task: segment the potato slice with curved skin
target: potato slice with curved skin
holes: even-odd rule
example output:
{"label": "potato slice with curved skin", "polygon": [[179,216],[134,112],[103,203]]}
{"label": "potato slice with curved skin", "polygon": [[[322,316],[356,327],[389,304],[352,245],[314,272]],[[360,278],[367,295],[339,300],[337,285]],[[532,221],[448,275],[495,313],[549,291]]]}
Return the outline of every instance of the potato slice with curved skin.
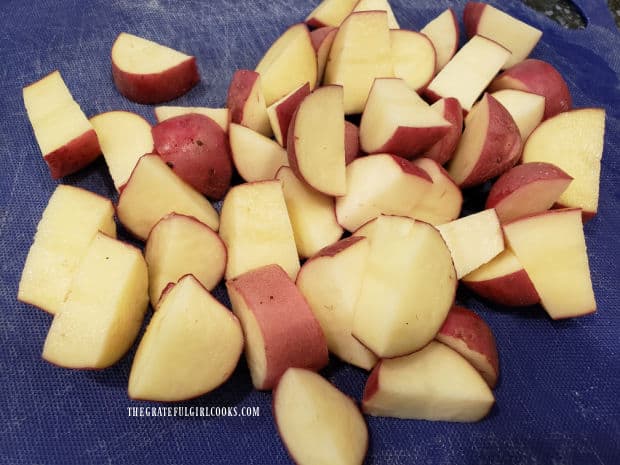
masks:
{"label": "potato slice with curved skin", "polygon": [[431,105],[431,108],[440,113],[446,121],[450,123],[451,127],[447,133],[424,153],[423,156],[434,160],[439,164],[443,165],[451,159],[459,143],[463,130],[463,111],[457,99],[450,97],[449,98],[441,99]]}
{"label": "potato slice with curved skin", "polygon": [[329,54],[333,41],[338,30],[338,28],[330,26],[325,26],[311,31],[310,34],[313,46],[316,52],[318,68],[317,77],[317,83],[321,83],[322,81]]}
{"label": "potato slice with curved skin", "polygon": [[70,287],[73,275],[98,230],[112,237],[116,237],[116,225],[114,221],[114,208],[110,200],[89,191],[76,187],[62,184],[57,186],[50,198],[38,224],[35,236],[26,259],[19,284],[17,300],[33,305],[54,315],[62,304]]}
{"label": "potato slice with curved skin", "polygon": [[522,264],[540,297],[541,305],[553,319],[569,318],[596,312],[596,302],[592,286],[580,209],[562,209],[548,211],[513,221],[503,226],[505,236],[508,244]]}
{"label": "potato slice with curved skin", "polygon": [[66,297],[59,307],[46,338],[42,355],[45,360],[56,365],[69,368],[101,369],[109,367],[118,361],[129,349],[138,335],[148,304],[148,279],[147,266],[139,249],[114,239],[102,233],[97,233],[90,244],[84,256],[76,269]]}
{"label": "potato slice with curved skin", "polygon": [[313,188],[327,195],[339,196],[346,194],[345,133],[343,102],[343,90],[341,86],[324,86],[305,97],[298,107],[291,121],[288,131],[287,149],[290,166],[296,174]]}
{"label": "potato slice with curved skin", "polygon": [[221,211],[221,224],[219,233],[227,248],[228,258],[225,276],[230,279],[255,268],[271,264],[279,264],[294,280],[300,267],[293,232],[287,210],[281,184],[277,180],[239,184],[231,189],[224,200]]}
{"label": "potato slice with curved skin", "polygon": [[488,88],[489,93],[504,89],[514,89],[533,93],[545,97],[545,109],[543,117],[543,121],[562,112],[572,109],[572,99],[570,91],[566,82],[560,73],[549,63],[536,59],[527,59],[504,71],[491,82]]}
{"label": "potato slice with curved skin", "polygon": [[137,114],[125,111],[112,111],[99,114],[89,120],[96,132],[103,155],[117,190],[121,190],[128,179],[139,158],[148,153],[152,153],[154,148],[153,137],[151,131],[151,125],[143,118]]}
{"label": "potato slice with curved skin", "polygon": [[324,367],[328,361],[327,345],[320,326],[302,295],[285,271],[279,265],[269,265],[254,269],[226,282],[226,286],[233,310],[241,322],[246,340],[246,356],[255,389],[265,390],[272,389],[288,367],[306,368],[316,371]]}
{"label": "potato slice with curved skin", "polygon": [[515,166],[497,179],[487,197],[486,208],[494,208],[501,222],[505,223],[520,217],[541,212],[550,209],[568,187],[573,178],[553,164],[541,162],[532,162]]}
{"label": "potato slice with curved skin", "polygon": [[274,391],[273,402],[273,414],[281,437],[290,455],[298,465],[361,465],[367,452],[368,444],[368,433],[365,421],[355,402],[318,374],[299,368],[289,368],[284,374]]}
{"label": "potato slice with curved skin", "polygon": [[367,237],[370,241],[370,250],[366,264],[360,293],[355,305],[352,334],[379,357],[394,357],[414,352],[430,342],[435,337],[454,301],[457,282],[456,275],[450,252],[438,231],[431,225],[405,217],[381,216],[376,219],[371,232]]}
{"label": "potato slice with curved skin", "polygon": [[210,118],[215,122],[227,133],[230,120],[230,112],[228,108],[191,107],[179,106],[159,106],[154,108],[154,113],[158,123],[174,117],[194,113],[201,114]]}
{"label": "potato slice with curved skin", "polygon": [[168,214],[174,212],[194,217],[214,230],[219,228],[219,218],[217,212],[206,198],[183,181],[166,165],[159,155],[149,154],[140,158],[120,195],[116,210],[120,222],[133,234],[141,240],[146,240],[151,229],[159,220]]}
{"label": "potato slice with curved skin", "polygon": [[326,67],[323,81],[325,85],[336,84],[344,87],[344,109],[346,114],[362,113],[375,78],[382,77],[390,77],[394,76],[390,50],[390,39],[387,21],[387,13],[383,11],[367,11],[350,14],[341,25],[332,45]]}
{"label": "potato slice with curved skin", "polygon": [[188,114],[165,120],[153,127],[152,132],[155,150],[177,175],[195,189],[213,199],[220,199],[224,196],[230,185],[232,174],[232,164],[227,134],[220,126],[207,116],[196,114]]}
{"label": "potato slice with curved skin", "polygon": [[171,100],[184,94],[192,88],[200,79],[195,57],[187,55],[152,41],[130,34],[122,32],[116,39],[112,47],[111,55],[113,80],[119,92],[129,99],[139,103],[159,103]]}
{"label": "potato slice with curved skin", "polygon": [[509,248],[505,250],[489,262],[463,277],[461,281],[470,289],[478,295],[494,303],[514,307],[518,307],[534,305],[540,302],[540,298],[527,273],[513,252]]}
{"label": "potato slice with curved skin", "polygon": [[294,235],[298,253],[300,257],[305,258],[312,256],[323,248],[339,240],[343,233],[343,229],[336,220],[334,199],[313,189],[297,178],[293,171],[288,167],[281,167],[278,171],[275,178],[281,182],[287,209]]}
{"label": "potato slice with curved skin", "polygon": [[261,84],[261,77],[259,73],[251,70],[237,70],[234,74],[231,80],[228,91],[226,105],[230,112],[230,119],[232,123],[240,124],[262,134],[267,137],[271,137],[272,131],[267,112],[267,107]]}
{"label": "potato slice with curved skin", "polygon": [[267,108],[267,112],[273,133],[276,139],[281,146],[286,147],[288,132],[291,120],[300,104],[310,93],[310,85],[306,83],[280,99]]}
{"label": "potato slice with curved skin", "polygon": [[419,92],[427,86],[434,76],[436,64],[436,53],[432,42],[423,34],[413,31],[402,29],[397,29],[391,28],[390,32],[391,54],[394,67],[394,73],[395,77],[403,79],[411,89]]}
{"label": "potato slice with curved skin", "polygon": [[450,131],[451,125],[441,114],[433,109],[412,90],[407,85],[404,80],[396,78],[379,78],[374,81],[363,112],[359,130],[360,144],[363,151],[370,154],[379,153],[390,153],[405,158],[410,159],[420,155],[438,141]]}
{"label": "potato slice with curved skin", "polygon": [[454,350],[439,342],[432,341],[425,348],[406,356],[382,360],[376,365],[367,381],[362,402],[363,411],[369,415],[437,421],[472,422],[479,421],[487,415],[495,402],[493,394],[485,381],[472,365]]}
{"label": "potato slice with curved skin", "polygon": [[376,356],[356,339],[351,333],[354,314],[354,307],[360,291],[369,248],[369,241],[363,237],[349,237],[324,248],[304,263],[297,277],[296,285],[308,303],[324,332],[329,350],[347,363],[369,370],[373,367],[377,360]]}
{"label": "potato slice with curved skin", "polygon": [[311,90],[315,88],[317,81],[318,68],[316,55],[307,26],[303,22],[292,26],[283,33],[270,47],[256,67],[255,71],[261,75],[261,84],[266,104],[268,107],[279,99],[308,82]]}
{"label": "potato slice with curved skin", "polygon": [[382,214],[401,215],[408,216],[413,214],[417,205],[432,188],[432,180],[426,172],[409,161],[389,154],[377,154],[358,158],[347,166],[347,194],[336,199],[336,215],[339,223],[348,231],[354,231],[367,222]]}
{"label": "potato slice with curved skin", "polygon": [[288,166],[288,156],[286,150],[276,142],[242,125],[231,123],[229,131],[229,141],[233,162],[240,176],[247,182],[252,182],[268,180],[272,180],[281,166]]}
{"label": "potato slice with curved skin", "polygon": [[327,26],[338,27],[342,22],[352,11],[359,0],[322,0],[319,4],[308,16],[305,21],[308,26],[316,28],[319,28]]}
{"label": "potato slice with curved skin", "polygon": [[458,22],[456,15],[452,9],[448,8],[422,28],[420,32],[428,37],[431,41],[436,52],[435,73],[439,72],[450,60],[458,50],[458,46],[460,34]]}
{"label": "potato slice with curved skin", "polygon": [[531,133],[541,122],[543,118],[545,107],[545,97],[533,93],[511,89],[502,89],[491,94],[499,103],[503,105],[513,118],[519,129],[522,140],[524,143]]}
{"label": "potato slice with curved skin", "polygon": [[460,213],[463,201],[463,197],[461,191],[446,171],[436,161],[424,157],[413,160],[413,164],[422,169],[432,178],[432,186],[428,193],[422,197],[420,201],[416,206],[411,216],[422,221],[435,225],[446,223],[456,219]]}
{"label": "potato slice with curved skin", "polygon": [[494,336],[489,326],[479,315],[470,310],[455,304],[451,309],[436,337],[438,341],[455,350],[478,370],[491,389],[495,387],[499,374],[499,359]]}
{"label": "potato slice with curved skin", "polygon": [[398,22],[388,1],[389,0],[359,0],[355,6],[352,12],[373,11],[383,11],[387,12],[388,26],[390,30],[398,30],[400,27]]}
{"label": "potato slice with curved skin", "polygon": [[524,60],[532,51],[542,36],[542,31],[527,24],[488,4],[479,2],[469,2],[465,5],[463,20],[467,36],[471,38],[477,34],[481,35],[495,41],[509,50],[512,54],[502,69],[508,68]]}
{"label": "potato slice with curved skin", "polygon": [[605,110],[598,108],[587,108],[562,113],[545,121],[531,134],[526,143],[523,152],[523,162],[527,163],[536,161],[553,163],[571,176],[573,180],[568,187],[560,196],[557,202],[561,206],[582,208],[585,222],[590,219],[597,213],[598,205],[601,160],[603,153],[605,133]]}
{"label": "potato slice with curved skin", "polygon": [[354,160],[360,155],[359,134],[359,128],[354,124],[348,121],[345,121],[345,161],[346,165],[350,164]]}
{"label": "potato slice with curved skin", "polygon": [[244,341],[241,326],[236,317],[213,297],[192,275],[187,275],[165,293],[157,311],[153,316],[139,345],[131,369],[128,387],[129,398],[136,399],[162,401],[178,401],[197,397],[211,391],[224,383],[234,371],[243,349]]}
{"label": "potato slice with curved skin", "polygon": [[23,88],[23,98],[27,113],[34,132],[35,138],[53,179],[57,179],[75,172],[91,163],[100,155],[101,151],[96,133],[78,104],[74,100],[70,92],[58,71],[54,71],[38,81]]}
{"label": "potato slice with curved skin", "polygon": [[149,293],[152,306],[156,308],[163,291],[169,283],[175,283],[183,276],[191,274],[209,291],[213,289],[223,277],[227,260],[226,247],[216,232],[203,223],[189,216],[172,213],[161,219],[150,231],[145,248],[145,258],[148,265],[149,275]]}
{"label": "potato slice with curved skin", "polygon": [[454,154],[448,166],[448,171],[456,183],[462,188],[471,187],[482,183],[505,172],[516,164],[522,153],[523,146],[519,130],[509,112],[489,94],[485,94],[481,101],[476,104],[467,118],[465,124],[465,129]]}

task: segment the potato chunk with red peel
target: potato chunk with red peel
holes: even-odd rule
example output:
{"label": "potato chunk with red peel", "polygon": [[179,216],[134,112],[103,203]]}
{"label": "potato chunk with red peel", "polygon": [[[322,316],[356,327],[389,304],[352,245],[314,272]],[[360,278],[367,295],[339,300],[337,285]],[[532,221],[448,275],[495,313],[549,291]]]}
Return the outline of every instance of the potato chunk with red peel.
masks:
{"label": "potato chunk with red peel", "polygon": [[284,374],[274,391],[273,404],[273,412],[279,433],[290,455],[297,465],[361,465],[367,452],[368,444],[368,433],[365,421],[356,403],[321,376],[311,371],[298,368],[289,368]]}
{"label": "potato chunk with red peel", "polygon": [[224,196],[230,185],[232,174],[232,164],[227,134],[220,126],[207,116],[196,114],[188,114],[165,120],[153,127],[152,132],[155,150],[178,176],[198,191],[214,199],[220,199]]}
{"label": "potato chunk with red peel", "polygon": [[503,105],[513,118],[519,129],[522,140],[524,143],[531,133],[541,122],[543,118],[545,107],[545,97],[536,94],[519,90],[509,89],[502,89],[491,94],[499,103]]}
{"label": "potato chunk with red peel", "polygon": [[485,94],[481,101],[476,104],[467,118],[465,124],[465,129],[448,167],[448,171],[456,183],[463,188],[475,186],[501,174],[514,166],[520,158],[523,146],[519,130],[509,112],[489,94]]}
{"label": "potato chunk with red peel", "polygon": [[139,158],[148,153],[152,153],[154,148],[153,137],[151,131],[151,125],[143,118],[137,114],[125,111],[112,111],[99,114],[89,120],[96,132],[102,152],[115,186],[120,191],[128,179]]}
{"label": "potato chunk with red peel", "polygon": [[268,107],[279,99],[308,82],[312,91],[317,83],[318,68],[316,55],[307,26],[303,22],[292,26],[288,29],[272,44],[258,64],[255,71],[261,75],[261,84],[266,104]]}
{"label": "potato chunk with red peel", "polygon": [[200,114],[209,117],[214,121],[227,133],[230,120],[230,112],[228,108],[193,107],[179,106],[159,106],[154,108],[154,113],[158,123],[174,117],[194,113]]}
{"label": "potato chunk with red peel", "polygon": [[523,152],[523,162],[545,162],[552,163],[563,170],[574,179],[560,196],[557,202],[561,206],[582,208],[584,220],[589,220],[596,214],[598,207],[600,174],[605,134],[605,110],[597,108],[586,108],[563,113],[545,121],[531,134],[526,143]]}
{"label": "potato chunk with red peel", "polygon": [[149,272],[149,293],[152,306],[156,308],[163,291],[169,283],[175,283],[183,276],[191,274],[209,291],[213,289],[223,277],[227,260],[226,247],[216,232],[193,217],[172,213],[161,219],[152,229],[146,242],[145,257]]}
{"label": "potato chunk with red peel", "polygon": [[299,105],[310,93],[310,85],[306,83],[272,104],[267,109],[268,118],[275,137],[277,141],[281,146],[286,147],[290,123]]}
{"label": "potato chunk with red peel", "polygon": [[461,191],[448,174],[436,161],[428,158],[422,157],[413,161],[413,164],[425,171],[431,178],[433,182],[430,190],[424,195],[416,206],[411,216],[422,221],[437,225],[449,222],[459,217],[463,201],[463,197]]}
{"label": "potato chunk with red peel", "polygon": [[354,13],[347,17],[340,27],[331,48],[324,76],[324,84],[336,84],[344,87],[344,109],[346,114],[362,113],[375,78],[393,76],[393,66],[391,58],[391,48],[389,31],[386,11],[367,11]]}
{"label": "potato chunk with red peel", "polygon": [[468,2],[465,7],[463,15],[463,20],[467,36],[471,38],[477,34],[481,35],[495,41],[509,50],[512,54],[503,68],[508,68],[524,60],[532,51],[542,36],[542,31],[527,24],[488,4],[477,2]]}
{"label": "potato chunk with red peel", "polygon": [[363,151],[370,154],[379,153],[390,153],[404,158],[411,159],[421,154],[448,133],[451,127],[450,123],[444,119],[440,113],[434,110],[411,89],[407,85],[402,79],[392,78],[381,78],[375,80],[370,92],[362,117],[360,125],[360,144]]}
{"label": "potato chunk with red peel", "polygon": [[57,179],[73,173],[86,166],[96,159],[102,153],[95,131],[78,104],[76,103],[58,71],[54,71],[38,81],[25,87],[23,91],[23,98],[27,113],[34,132],[35,138],[53,179]]}
{"label": "potato chunk with red peel", "polygon": [[504,250],[504,239],[498,216],[494,209],[488,209],[481,212],[469,215],[437,227],[449,249],[454,263],[458,280],[464,276],[488,262]]}
{"label": "potato chunk with red peel", "polygon": [[227,246],[228,258],[225,276],[230,279],[255,268],[275,263],[285,269],[291,279],[295,279],[300,266],[293,231],[288,214],[281,184],[278,180],[241,184],[232,188],[224,200],[221,211],[220,236]]}
{"label": "potato chunk with red peel", "polygon": [[61,367],[97,369],[107,368],[117,362],[130,348],[138,334],[148,303],[148,276],[146,263],[139,249],[116,240],[102,233],[97,233],[76,269],[66,297],[59,307],[50,327],[43,349],[43,359]]}
{"label": "potato chunk with red peel", "polygon": [[431,105],[431,108],[437,111],[447,121],[452,125],[446,134],[427,150],[424,152],[423,156],[434,160],[439,164],[443,165],[451,159],[459,143],[463,130],[463,111],[457,99],[450,97],[449,98],[441,99]]}
{"label": "potato chunk with red peel", "polygon": [[291,121],[288,131],[287,149],[290,166],[297,175],[312,187],[320,192],[329,195],[337,196],[346,194],[345,133],[343,102],[343,90],[341,86],[324,86],[305,97],[298,107]]}
{"label": "potato chunk with red peel", "polygon": [[354,231],[367,222],[383,214],[409,216],[413,215],[417,206],[432,188],[432,180],[426,172],[408,160],[388,154],[377,154],[358,158],[347,166],[347,194],[336,199],[336,215],[339,223],[348,231]]}
{"label": "potato chunk with red peel", "polygon": [[334,199],[313,189],[295,176],[294,172],[288,167],[280,167],[275,178],[281,182],[285,201],[292,227],[299,256],[305,258],[310,257],[323,248],[336,242],[342,235],[343,229],[336,220]]}
{"label": "potato chunk with red peel", "polygon": [[231,80],[228,91],[226,105],[230,112],[230,119],[232,123],[240,124],[262,134],[267,137],[271,137],[272,131],[267,112],[267,107],[261,84],[261,77],[259,73],[251,70],[237,70],[234,74]]}
{"label": "potato chunk with red peel", "polygon": [[507,242],[525,269],[540,297],[542,306],[553,319],[569,318],[596,312],[596,302],[592,286],[580,209],[564,209],[560,210],[552,210],[516,220],[503,226]]}
{"label": "potato chunk with red peel", "polygon": [[485,89],[510,57],[510,51],[490,39],[477,35],[469,40],[434,78],[425,90],[425,95],[433,101],[440,98],[453,97],[457,98],[464,111],[469,111]]}
{"label": "potato chunk with red peel", "polygon": [[518,307],[534,305],[540,302],[540,298],[527,273],[513,252],[509,248],[489,262],[463,277],[461,281],[470,289],[478,295],[494,303],[514,307]]}
{"label": "potato chunk with red peel", "polygon": [[286,370],[291,367],[306,368],[316,371],[324,367],[328,361],[328,354],[326,342],[320,326],[302,295],[285,271],[279,265],[268,265],[245,273],[226,283],[233,311],[241,321],[246,341],[246,356],[255,389],[267,390],[272,389]]}
{"label": "potato chunk with red peel", "polygon": [[360,155],[359,134],[359,128],[354,124],[348,121],[345,121],[345,161],[346,165],[350,164],[354,160]]}
{"label": "potato chunk with red peel", "polygon": [[352,12],[373,11],[383,11],[387,12],[388,26],[390,30],[398,30],[400,27],[391,7],[388,0],[359,0],[355,6]]}
{"label": "potato chunk with red peel", "polygon": [[541,212],[550,209],[568,187],[573,178],[553,164],[541,162],[533,162],[516,166],[502,175],[494,184],[487,198],[486,208],[494,208],[501,222],[505,223],[521,217]]}
{"label": "potato chunk with red peel", "polygon": [[457,51],[459,42],[460,31],[458,21],[456,15],[452,9],[448,8],[422,28],[420,32],[428,37],[431,41],[436,52],[436,60],[435,73],[439,72],[451,59]]}
{"label": "potato chunk with red peel", "polygon": [[25,262],[18,288],[18,300],[38,307],[52,314],[57,313],[69,290],[73,275],[94,237],[100,231],[112,237],[116,237],[116,226],[114,220],[114,207],[108,199],[81,188],[65,185],[59,185],[50,198],[37,227],[36,233]]}
{"label": "potato chunk with red peel", "polygon": [[436,59],[436,53],[433,44],[424,34],[413,31],[402,29],[395,29],[391,28],[390,33],[391,52],[395,76],[404,80],[411,89],[419,92],[427,86],[435,75]]}
{"label": "potato chunk with red peel", "polygon": [[259,181],[272,180],[281,166],[289,166],[287,151],[276,142],[242,125],[231,123],[229,131],[229,141],[233,162],[240,176],[247,182],[254,182]]}
{"label": "potato chunk with red peel", "polygon": [[485,381],[472,365],[454,350],[439,342],[433,341],[418,351],[402,357],[381,360],[374,368],[366,384],[362,403],[363,411],[369,415],[437,421],[474,422],[481,420],[488,414],[495,402],[493,394]]}
{"label": "potato chunk with red peel", "polygon": [[130,34],[122,32],[116,39],[112,47],[111,55],[113,80],[119,92],[129,99],[139,103],[160,103],[174,99],[184,94],[192,88],[200,79],[195,57],[180,52],[152,41]]}
{"label": "potato chunk with red peel", "polygon": [[359,0],[323,0],[318,5],[308,16],[305,21],[308,26],[318,28],[327,26],[338,27],[351,12]]}
{"label": "potato chunk with red peel", "polygon": [[242,353],[244,342],[241,326],[237,318],[221,304],[191,275],[187,275],[171,288],[162,299],[159,309],[153,316],[139,345],[133,362],[129,379],[128,392],[131,399],[138,399],[171,402],[197,397],[213,390],[223,384],[233,372]]}
{"label": "potato chunk with red peel", "polygon": [[364,271],[369,250],[369,241],[363,237],[349,237],[325,248],[305,262],[298,275],[296,284],[322,327],[330,351],[346,362],[369,371],[377,361],[376,356],[356,339],[351,333],[353,324],[354,308],[361,288]]}
{"label": "potato chunk with red peel", "polygon": [[146,240],[151,229],[159,220],[168,214],[174,212],[194,217],[216,231],[219,226],[219,218],[217,212],[206,198],[183,181],[169,168],[159,155],[149,154],[140,158],[121,194],[116,208],[116,212],[121,223],[133,234],[141,240]]}
{"label": "potato chunk with red peel", "polygon": [[322,81],[325,69],[333,41],[338,30],[338,28],[330,26],[326,26],[314,30],[310,33],[313,46],[316,52],[318,68],[317,83],[323,82]]}
{"label": "potato chunk with red peel", "polygon": [[476,368],[491,388],[495,387],[499,374],[499,359],[494,336],[489,326],[479,315],[470,310],[460,306],[454,305],[448,314],[437,336],[437,340],[456,351]]}
{"label": "potato chunk with red peel", "polygon": [[508,69],[495,78],[489,86],[489,91],[493,92],[504,89],[514,89],[533,93],[545,97],[545,108],[543,120],[547,119],[572,108],[572,99],[570,91],[566,82],[558,70],[548,63],[537,59],[526,59]]}
{"label": "potato chunk with red peel", "polygon": [[456,275],[449,250],[438,231],[431,225],[405,217],[381,216],[376,219],[371,233],[367,236],[370,241],[370,250],[365,269],[360,294],[355,305],[352,334],[379,357],[393,357],[407,354],[420,349],[435,337],[453,303],[457,284]]}

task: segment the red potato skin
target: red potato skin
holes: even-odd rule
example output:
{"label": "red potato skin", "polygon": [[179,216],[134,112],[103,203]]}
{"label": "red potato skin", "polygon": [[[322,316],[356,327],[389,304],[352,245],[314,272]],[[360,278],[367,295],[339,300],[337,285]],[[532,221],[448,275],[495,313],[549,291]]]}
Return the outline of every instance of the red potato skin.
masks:
{"label": "red potato skin", "polygon": [[344,250],[358,242],[365,239],[364,236],[351,236],[341,240],[322,249],[313,256],[308,260],[311,260],[323,257],[333,257],[337,255]]}
{"label": "red potato skin", "polygon": [[483,12],[486,6],[486,4],[479,2],[468,2],[464,8],[463,17],[463,21],[466,34],[469,39],[477,34],[478,25]]}
{"label": "red potato skin", "polygon": [[[594,218],[596,216],[597,212],[586,211],[582,210],[582,221],[584,224],[588,222]],[[572,208],[567,206],[560,203],[557,203],[551,208],[556,209],[561,209]]]}
{"label": "red potato skin", "polygon": [[213,199],[221,199],[225,194],[230,186],[232,174],[232,161],[227,134],[222,130],[220,126],[207,116],[196,114],[189,114],[171,118],[154,126],[152,132],[155,150],[177,175],[197,190]]}
{"label": "red potato skin", "polygon": [[328,364],[328,355],[327,344],[321,328],[310,308],[294,283],[279,265],[268,265],[245,273],[234,279],[227,282],[227,287],[232,288],[239,293],[253,313],[262,333],[265,344],[265,354],[267,365],[265,378],[257,389],[268,390],[274,387],[283,373],[290,367],[305,368],[316,372]]}
{"label": "red potato skin", "polygon": [[312,44],[316,52],[318,52],[323,42],[331,32],[337,30],[337,28],[330,26],[324,26],[326,27],[321,27],[310,32],[310,36]]}
{"label": "red potato skin", "polygon": [[112,61],[112,69],[113,79],[118,91],[127,98],[135,102],[145,104],[156,104],[172,100],[186,93],[199,82],[200,78],[195,57],[194,56],[174,67],[160,73],[146,74],[138,74],[126,72],[118,67]]}
{"label": "red potato skin", "polygon": [[[495,387],[499,373],[499,359],[495,339],[491,329],[481,317],[472,311],[460,306],[454,305],[449,312],[443,325],[438,333],[437,339],[461,354],[465,358],[479,371],[487,383],[491,388]],[[473,362],[465,351],[460,350],[459,346],[450,343],[450,338],[463,341],[471,351],[484,356],[493,373],[489,373],[485,370],[483,370]]]}
{"label": "red potato skin", "polygon": [[58,179],[70,174],[74,173],[91,163],[102,153],[99,144],[96,133],[93,128],[70,141],[54,151],[44,155],[44,159],[48,166],[51,175],[53,179]]}
{"label": "red potato skin", "polygon": [[468,281],[464,279],[462,281],[465,286],[481,297],[498,304],[511,307],[521,307],[535,305],[540,302],[540,298],[525,270],[522,269],[515,272],[484,281]]}
{"label": "red potato skin", "polygon": [[354,124],[348,121],[345,121],[345,161],[346,165],[350,164],[354,160],[360,155],[359,128]]}
{"label": "red potato skin", "polygon": [[372,370],[366,382],[363,393],[362,398],[362,411],[365,411],[364,405],[366,401],[367,401],[373,397],[379,389],[379,379],[382,362],[382,360],[379,360]]}
{"label": "red potato skin", "polygon": [[545,97],[545,109],[543,117],[543,121],[562,112],[572,109],[572,97],[566,82],[560,73],[549,63],[536,59],[526,59],[503,72],[490,83],[489,92],[504,89],[517,89],[540,95]]}
{"label": "red potato skin", "polygon": [[463,129],[463,110],[459,102],[456,98],[451,97],[444,99],[444,106],[443,117],[452,125],[448,132],[438,141],[428,149],[428,150],[423,156],[434,160],[441,165],[447,163],[451,158],[459,142]]}
{"label": "red potato skin", "polygon": [[561,169],[553,164],[542,162],[534,162],[520,165],[514,167],[502,175],[494,184],[488,196],[485,207],[486,209],[493,208],[513,193],[522,188],[526,188],[529,183],[562,180],[566,180],[566,186],[568,186],[573,178]]}
{"label": "red potato skin", "polygon": [[243,124],[244,110],[253,89],[258,84],[258,80],[260,76],[258,72],[243,69],[235,71],[228,90],[226,107],[230,110],[230,119],[232,123],[239,124]]}
{"label": "red potato skin", "polygon": [[390,153],[406,159],[412,159],[423,154],[427,150],[446,135],[450,130],[452,126],[445,126],[443,127],[428,127],[424,128],[402,127],[398,127],[387,142],[382,146],[371,153]]}
{"label": "red potato skin", "polygon": [[484,98],[488,98],[489,112],[489,121],[484,144],[476,164],[467,178],[460,184],[461,188],[473,187],[502,174],[514,166],[521,157],[523,145],[518,128],[509,112],[491,95],[485,94]]}
{"label": "red potato skin", "polygon": [[423,169],[414,164],[410,161],[406,159],[393,155],[391,155],[392,158],[401,169],[404,173],[420,177],[432,183],[432,179],[428,173]]}
{"label": "red potato skin", "polygon": [[309,19],[305,21],[305,23],[308,27],[309,28],[318,29],[326,27],[330,27],[325,24],[319,20],[315,18],[309,18]]}
{"label": "red potato skin", "polygon": [[278,123],[282,135],[282,139],[285,144],[284,147],[286,147],[288,132],[291,120],[302,100],[310,94],[310,87],[308,82],[292,94],[285,100],[278,105],[275,110],[277,115]]}

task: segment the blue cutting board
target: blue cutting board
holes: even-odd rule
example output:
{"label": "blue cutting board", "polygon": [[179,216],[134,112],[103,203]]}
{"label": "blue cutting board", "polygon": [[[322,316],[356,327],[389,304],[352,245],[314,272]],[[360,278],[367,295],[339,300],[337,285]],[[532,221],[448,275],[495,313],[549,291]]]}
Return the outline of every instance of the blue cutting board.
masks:
{"label": "blue cutting board", "polygon": [[[151,107],[135,104],[118,95],[111,81],[109,57],[111,44],[118,33],[125,30],[197,55],[203,81],[174,104],[222,106],[231,74],[238,68],[253,68],[273,40],[291,24],[302,20],[318,1],[273,1],[61,0],[1,0],[0,5],[0,103],[0,153],[4,168],[0,176],[0,458],[2,464],[135,464],[174,463],[286,464],[291,463],[277,434],[270,407],[271,394],[253,391],[246,365],[242,361],[231,379],[217,391],[180,406],[259,406],[260,417],[162,418],[128,417],[128,407],[156,405],[128,400],[126,387],[133,351],[114,367],[97,373],[59,369],[41,360],[40,353],[52,317],[39,310],[16,301],[17,282],[39,218],[56,184],[50,177],[35,142],[22,103],[21,88],[57,68],[87,115],[125,108],[154,120]],[[494,330],[501,358],[501,380],[496,390],[497,403],[488,418],[474,425],[368,418],[370,434],[369,464],[620,464],[620,338],[619,237],[620,167],[620,93],[618,88],[620,36],[602,0],[577,1],[589,25],[583,30],[569,31],[518,2],[490,2],[544,30],[544,36],[532,55],[552,62],[567,79],[576,107],[604,107],[607,111],[607,130],[602,172],[600,214],[585,227],[598,310],[593,316],[553,323],[539,307],[523,309],[491,308],[463,291],[460,301],[480,312]],[[418,29],[450,5],[461,16],[465,1],[392,1],[402,27]],[[92,166],[61,181],[117,198],[102,159]],[[347,393],[359,399],[366,378],[363,372],[334,361],[322,373]]]}

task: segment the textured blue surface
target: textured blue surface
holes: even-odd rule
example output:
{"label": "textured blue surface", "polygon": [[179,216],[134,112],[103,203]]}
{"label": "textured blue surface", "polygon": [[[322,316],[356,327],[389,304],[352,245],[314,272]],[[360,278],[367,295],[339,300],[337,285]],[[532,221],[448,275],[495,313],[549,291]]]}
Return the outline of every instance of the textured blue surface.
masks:
{"label": "textured blue surface", "polygon": [[[127,407],[152,404],[129,401],[125,391],[133,351],[114,367],[97,373],[58,369],[41,360],[40,353],[51,317],[35,308],[16,302],[17,282],[40,215],[55,186],[39,153],[21,101],[21,87],[58,68],[87,116],[114,109],[134,110],[154,122],[151,107],[131,103],[117,93],[110,78],[109,47],[118,33],[125,30],[197,55],[203,82],[175,104],[222,106],[229,80],[235,68],[253,68],[267,47],[289,24],[303,19],[317,1],[257,1],[75,0],[0,1],[0,103],[0,156],[3,164],[0,187],[0,464],[198,463],[290,464],[274,425],[270,408],[270,394],[253,391],[245,363],[241,363],[231,380],[215,392],[181,405],[192,406],[260,406],[259,418],[128,418]],[[552,322],[541,309],[492,309],[463,291],[459,300],[480,312],[495,331],[501,358],[502,377],[496,392],[497,404],[485,421],[471,425],[368,418],[371,440],[367,463],[376,464],[620,464],[620,360],[619,215],[620,195],[620,147],[619,36],[602,0],[576,1],[590,23],[585,30],[569,31],[517,2],[491,2],[543,29],[546,33],[532,55],[552,62],[567,79],[577,107],[602,106],[607,109],[606,147],[603,162],[599,215],[586,226],[593,281],[600,310],[594,315],[563,322]],[[417,29],[445,8],[452,5],[460,16],[465,2],[393,0],[395,12],[402,26]],[[64,181],[114,197],[114,189],[103,160]],[[350,395],[360,398],[366,375],[335,361],[323,373]]]}

